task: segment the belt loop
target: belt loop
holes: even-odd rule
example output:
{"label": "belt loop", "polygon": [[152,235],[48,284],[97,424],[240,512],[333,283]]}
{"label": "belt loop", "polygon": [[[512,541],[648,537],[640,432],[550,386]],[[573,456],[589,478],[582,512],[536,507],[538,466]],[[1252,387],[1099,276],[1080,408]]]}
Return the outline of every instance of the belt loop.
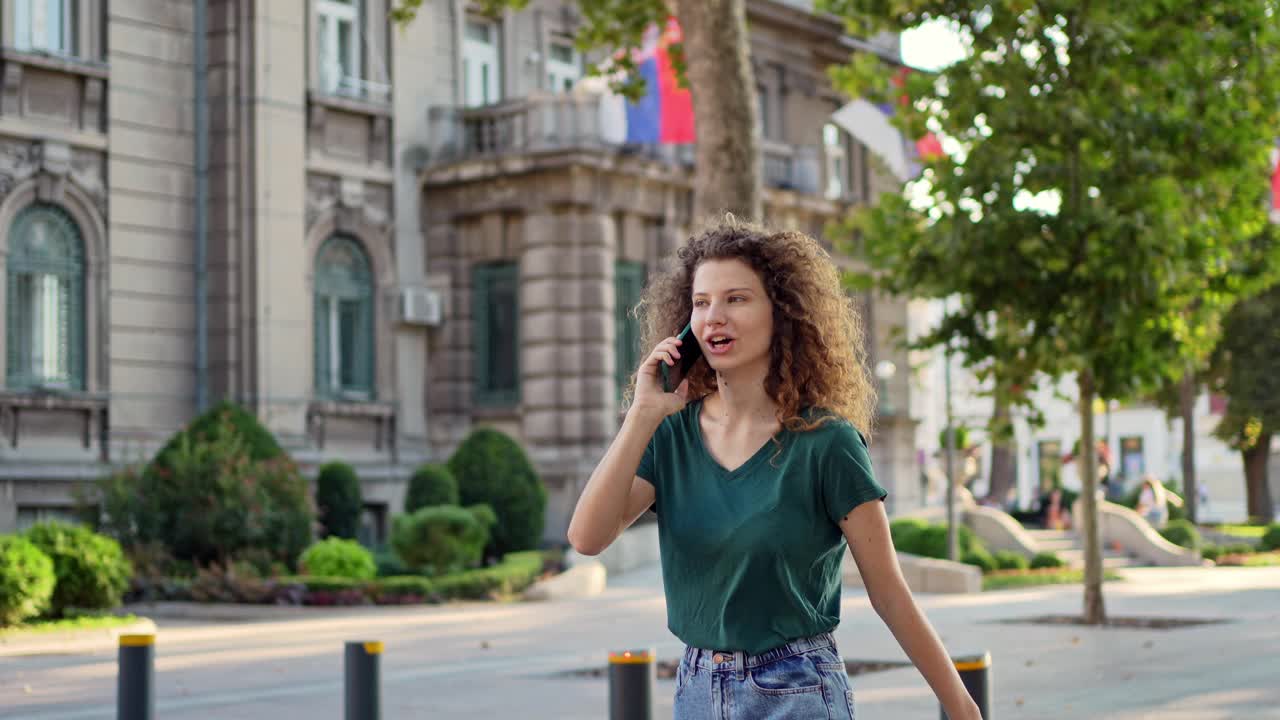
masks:
{"label": "belt loop", "polygon": [[737,680],[740,682],[745,680],[745,651],[734,651],[734,657],[735,667]]}

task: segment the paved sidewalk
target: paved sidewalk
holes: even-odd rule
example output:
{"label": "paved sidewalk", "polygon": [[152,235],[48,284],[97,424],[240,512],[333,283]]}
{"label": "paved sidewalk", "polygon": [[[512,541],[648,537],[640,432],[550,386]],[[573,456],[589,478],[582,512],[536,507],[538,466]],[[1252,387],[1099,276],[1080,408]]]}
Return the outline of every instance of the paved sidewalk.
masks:
{"label": "paved sidewalk", "polygon": [[[606,681],[566,674],[570,670],[602,665],[607,649],[654,646],[662,658],[676,658],[681,645],[666,632],[659,574],[646,570],[614,579],[605,594],[594,599],[532,604],[480,604],[359,610],[323,616],[305,610],[262,621],[214,622],[158,617],[157,716],[168,719],[278,720],[340,718],[342,690],[341,644],[343,640],[380,639],[387,641],[383,667],[384,718],[541,718],[596,720],[607,716]],[[1168,718],[1173,719],[1280,718],[1280,568],[1142,568],[1123,571],[1128,580],[1105,585],[1109,614],[1227,619],[1231,622],[1164,631],[995,623],[1002,618],[1079,612],[1082,592],[1078,585],[956,596],[920,595],[919,600],[953,653],[987,649],[993,654],[994,715],[999,718]],[[114,718],[114,651],[10,658],[0,661],[0,718],[31,720]],[[914,668],[858,676],[854,681],[858,719],[938,718],[937,703]],[[902,659],[902,653],[860,590],[846,589],[842,624],[836,634],[847,660]],[[672,682],[658,681],[658,717],[670,717]]]}

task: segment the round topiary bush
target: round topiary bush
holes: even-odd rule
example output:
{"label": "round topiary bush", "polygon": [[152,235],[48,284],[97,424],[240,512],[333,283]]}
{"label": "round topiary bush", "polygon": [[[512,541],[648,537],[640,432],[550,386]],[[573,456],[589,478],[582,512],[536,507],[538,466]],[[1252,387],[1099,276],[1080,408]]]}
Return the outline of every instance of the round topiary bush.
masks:
{"label": "round topiary bush", "polygon": [[1057,568],[1064,567],[1066,563],[1054,553],[1048,552],[1042,552],[1036,554],[1030,561],[1030,569],[1053,568]]}
{"label": "round topiary bush", "polygon": [[980,548],[964,553],[961,557],[961,562],[965,564],[973,565],[980,568],[984,574],[998,569],[996,561],[992,555],[984,549]]}
{"label": "round topiary bush", "polygon": [[1264,551],[1269,551],[1280,550],[1280,523],[1273,523],[1268,526],[1261,539],[1259,548]]}
{"label": "round topiary bush", "polygon": [[0,626],[14,625],[30,618],[35,617],[48,608],[56,583],[53,560],[25,537],[13,535],[0,536]]}
{"label": "round topiary bush", "polygon": [[1224,552],[1224,548],[1213,544],[1206,544],[1201,547],[1201,557],[1208,560],[1217,561],[1219,557],[1226,553]]}
{"label": "round topiary bush", "polygon": [[465,505],[486,504],[492,508],[498,520],[485,551],[487,555],[500,557],[510,552],[535,549],[540,541],[545,520],[546,490],[521,447],[510,437],[492,428],[481,428],[471,432],[447,463],[458,483],[461,504]]}
{"label": "round topiary bush", "polygon": [[299,559],[300,568],[306,575],[326,577],[337,577],[355,579],[373,579],[377,573],[377,565],[371,552],[355,541],[336,537],[330,537],[313,544],[304,551]]}
{"label": "round topiary bush", "polygon": [[428,506],[408,515],[397,516],[393,521],[392,546],[403,562],[415,570],[436,575],[473,567],[480,563],[496,517],[492,509],[485,504],[464,508],[453,506]]}
{"label": "round topiary bush", "polygon": [[118,542],[113,539],[95,533],[86,527],[53,521],[37,524],[26,531],[25,537],[52,559],[56,583],[51,601],[51,615],[62,616],[70,608],[90,610],[109,609],[118,606],[132,574],[132,569]]}
{"label": "round topiary bush", "polygon": [[890,524],[890,531],[893,544],[896,549],[902,550],[908,536],[922,528],[928,527],[929,523],[923,519],[906,517],[893,520]]}
{"label": "round topiary bush", "polygon": [[415,470],[409,482],[404,505],[404,513],[411,514],[424,507],[444,505],[458,505],[460,501],[458,482],[446,466],[437,464],[424,464]]}
{"label": "round topiary bush", "polygon": [[1005,550],[995,552],[993,556],[998,570],[1021,570],[1029,568],[1029,561],[1023,554],[1013,551]]}
{"label": "round topiary bush", "polygon": [[320,467],[317,477],[315,498],[319,520],[325,536],[353,539],[357,536],[363,506],[360,483],[354,468],[343,462],[330,462]]}
{"label": "round topiary bush", "polygon": [[1202,540],[1198,529],[1189,521],[1181,519],[1179,520],[1171,520],[1158,532],[1169,542],[1194,550],[1200,547]]}

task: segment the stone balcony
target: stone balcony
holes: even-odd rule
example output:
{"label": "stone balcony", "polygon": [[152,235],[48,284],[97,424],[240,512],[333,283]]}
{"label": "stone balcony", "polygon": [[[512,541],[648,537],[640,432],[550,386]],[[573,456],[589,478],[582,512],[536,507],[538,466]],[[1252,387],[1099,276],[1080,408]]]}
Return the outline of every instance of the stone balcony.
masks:
{"label": "stone balcony", "polygon": [[[563,94],[540,93],[487,106],[472,108],[438,106],[428,109],[431,143],[427,150],[427,168],[435,168],[456,163],[514,155],[578,150],[615,153],[648,158],[675,166],[692,167],[695,155],[692,146],[630,144],[620,139],[621,129],[610,126],[609,116],[600,95],[587,93]],[[794,146],[764,140],[762,151],[762,174],[765,188],[811,194],[819,193],[821,171],[820,150],[817,146]]]}

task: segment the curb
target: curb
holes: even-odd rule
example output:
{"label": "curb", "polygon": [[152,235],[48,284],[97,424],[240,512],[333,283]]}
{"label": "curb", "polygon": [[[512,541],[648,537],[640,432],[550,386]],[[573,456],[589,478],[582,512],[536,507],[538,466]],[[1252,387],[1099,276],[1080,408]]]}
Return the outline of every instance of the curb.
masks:
{"label": "curb", "polygon": [[136,622],[111,628],[39,632],[20,632],[0,637],[0,657],[10,657],[30,655],[47,655],[114,651],[118,646],[119,636],[126,634],[150,634],[156,632],[156,625],[151,619],[142,617]]}

